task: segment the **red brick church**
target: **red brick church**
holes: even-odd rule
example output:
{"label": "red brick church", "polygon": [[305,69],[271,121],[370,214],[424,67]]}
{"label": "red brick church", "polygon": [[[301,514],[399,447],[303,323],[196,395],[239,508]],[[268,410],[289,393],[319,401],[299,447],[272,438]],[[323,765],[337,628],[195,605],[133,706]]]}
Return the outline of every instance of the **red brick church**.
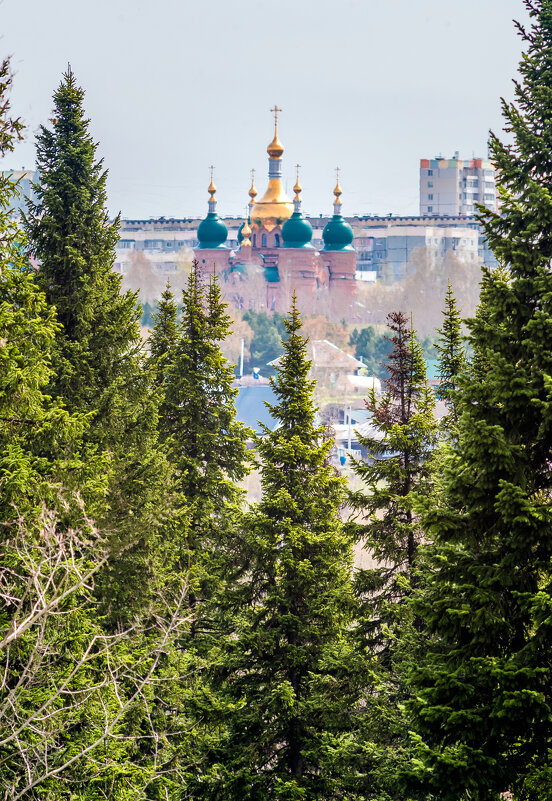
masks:
{"label": "red brick church", "polygon": [[239,248],[234,252],[226,245],[228,230],[216,211],[216,189],[212,176],[208,191],[210,196],[207,215],[198,228],[198,246],[194,253],[205,272],[217,271],[225,296],[240,308],[284,312],[288,309],[291,293],[296,292],[300,309],[307,314],[323,313],[330,317],[348,317],[352,310],[355,293],[356,254],[352,245],[353,231],[342,215],[341,189],[338,176],[334,192],[333,216],[323,230],[324,247],[318,252],[311,243],[313,232],[311,225],[301,211],[301,187],[298,173],[293,201],[287,196],[282,185],[282,162],[283,148],[278,136],[278,107],[274,107],[275,123],[274,136],[267,149],[269,160],[268,187],[260,200],[253,181],[250,190],[249,216],[238,234]]}

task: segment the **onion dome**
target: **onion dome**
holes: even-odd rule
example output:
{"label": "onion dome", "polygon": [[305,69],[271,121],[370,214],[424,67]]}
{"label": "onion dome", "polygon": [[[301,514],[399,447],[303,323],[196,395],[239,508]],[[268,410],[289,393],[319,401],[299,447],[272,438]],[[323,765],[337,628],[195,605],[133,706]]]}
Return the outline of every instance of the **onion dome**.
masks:
{"label": "onion dome", "polygon": [[280,141],[279,141],[277,128],[276,126],[273,139],[267,148],[267,152],[270,157],[275,159],[279,159],[282,157],[284,150],[282,145]]}
{"label": "onion dome", "polygon": [[341,211],[341,199],[342,191],[339,182],[339,169],[336,170],[338,175],[336,186],[334,190],[335,201],[334,202],[334,213],[332,218],[326,225],[323,231],[324,250],[336,251],[339,250],[353,250],[352,244],[354,236],[352,228],[343,217]]}
{"label": "onion dome", "polygon": [[300,165],[297,165],[297,179],[294,188],[295,195],[294,202],[294,212],[291,217],[283,225],[282,230],[283,246],[286,248],[312,248],[311,242],[313,233],[312,227],[309,221],[304,218],[301,209],[301,200],[300,195],[302,188],[300,184],[298,170]]}
{"label": "onion dome", "polygon": [[250,202],[250,206],[255,203],[255,199],[258,193],[255,186],[255,169],[251,169],[251,174],[252,178],[251,185],[249,192]]}
{"label": "onion dome", "polygon": [[216,187],[213,181],[213,168],[211,168],[211,181],[208,190],[210,197],[208,204],[208,213],[205,219],[199,225],[197,234],[199,242],[198,249],[219,249],[226,248],[225,242],[228,236],[228,231],[226,226],[216,212]]}
{"label": "onion dome", "polygon": [[246,219],[244,224],[241,229],[242,237],[242,246],[251,246],[251,242],[250,238],[252,232],[249,224],[249,220]]}

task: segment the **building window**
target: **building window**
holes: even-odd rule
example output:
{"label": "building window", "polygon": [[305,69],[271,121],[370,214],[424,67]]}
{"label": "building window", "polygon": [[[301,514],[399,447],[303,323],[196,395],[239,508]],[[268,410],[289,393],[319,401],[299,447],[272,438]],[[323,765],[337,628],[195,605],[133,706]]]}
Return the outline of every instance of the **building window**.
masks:
{"label": "building window", "polygon": [[431,213],[432,213],[433,209],[432,206],[428,206],[428,212]]}
{"label": "building window", "polygon": [[432,169],[428,169],[428,176],[433,176],[433,171]]}
{"label": "building window", "polygon": [[280,247],[280,239],[279,234],[275,234],[275,247]]}
{"label": "building window", "polygon": [[256,234],[253,234],[253,242],[252,240],[253,247],[256,247],[257,245]]}
{"label": "building window", "polygon": [[431,200],[432,202],[433,198],[433,194],[429,194],[428,196],[428,200]]}
{"label": "building window", "polygon": [[428,188],[433,188],[433,182],[429,181],[428,184]]}
{"label": "building window", "polygon": [[267,238],[266,234],[263,234],[262,237],[262,247],[265,248],[267,247]]}

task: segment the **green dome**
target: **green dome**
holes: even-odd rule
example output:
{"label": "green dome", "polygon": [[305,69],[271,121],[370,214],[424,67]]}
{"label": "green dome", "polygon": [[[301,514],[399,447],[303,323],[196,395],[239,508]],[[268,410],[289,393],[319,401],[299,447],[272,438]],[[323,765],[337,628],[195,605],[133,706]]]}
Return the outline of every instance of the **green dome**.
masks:
{"label": "green dome", "polygon": [[204,220],[199,225],[197,234],[199,242],[199,249],[210,249],[225,248],[225,243],[228,236],[228,232],[227,228],[216,212],[210,212]]}
{"label": "green dome", "polygon": [[340,214],[335,214],[326,225],[323,231],[324,250],[353,250],[352,244],[354,236],[352,228]]}
{"label": "green dome", "polygon": [[286,248],[312,248],[311,242],[313,231],[312,227],[309,221],[304,218],[301,213],[296,211],[284,224],[282,228],[283,246]]}

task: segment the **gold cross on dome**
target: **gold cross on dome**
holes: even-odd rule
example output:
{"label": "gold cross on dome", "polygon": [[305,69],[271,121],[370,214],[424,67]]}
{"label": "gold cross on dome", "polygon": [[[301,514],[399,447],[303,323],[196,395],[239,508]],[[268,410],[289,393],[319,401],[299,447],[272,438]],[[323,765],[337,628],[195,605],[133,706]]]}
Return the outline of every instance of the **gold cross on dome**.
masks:
{"label": "gold cross on dome", "polygon": [[210,174],[211,182],[213,181],[214,169],[214,165],[210,165]]}
{"label": "gold cross on dome", "polygon": [[340,169],[339,167],[338,167],[335,168],[336,174],[336,180],[339,185]]}
{"label": "gold cross on dome", "polygon": [[278,115],[282,110],[282,108],[280,108],[276,105],[271,109],[270,110],[274,115],[275,126],[277,126],[278,120]]}

